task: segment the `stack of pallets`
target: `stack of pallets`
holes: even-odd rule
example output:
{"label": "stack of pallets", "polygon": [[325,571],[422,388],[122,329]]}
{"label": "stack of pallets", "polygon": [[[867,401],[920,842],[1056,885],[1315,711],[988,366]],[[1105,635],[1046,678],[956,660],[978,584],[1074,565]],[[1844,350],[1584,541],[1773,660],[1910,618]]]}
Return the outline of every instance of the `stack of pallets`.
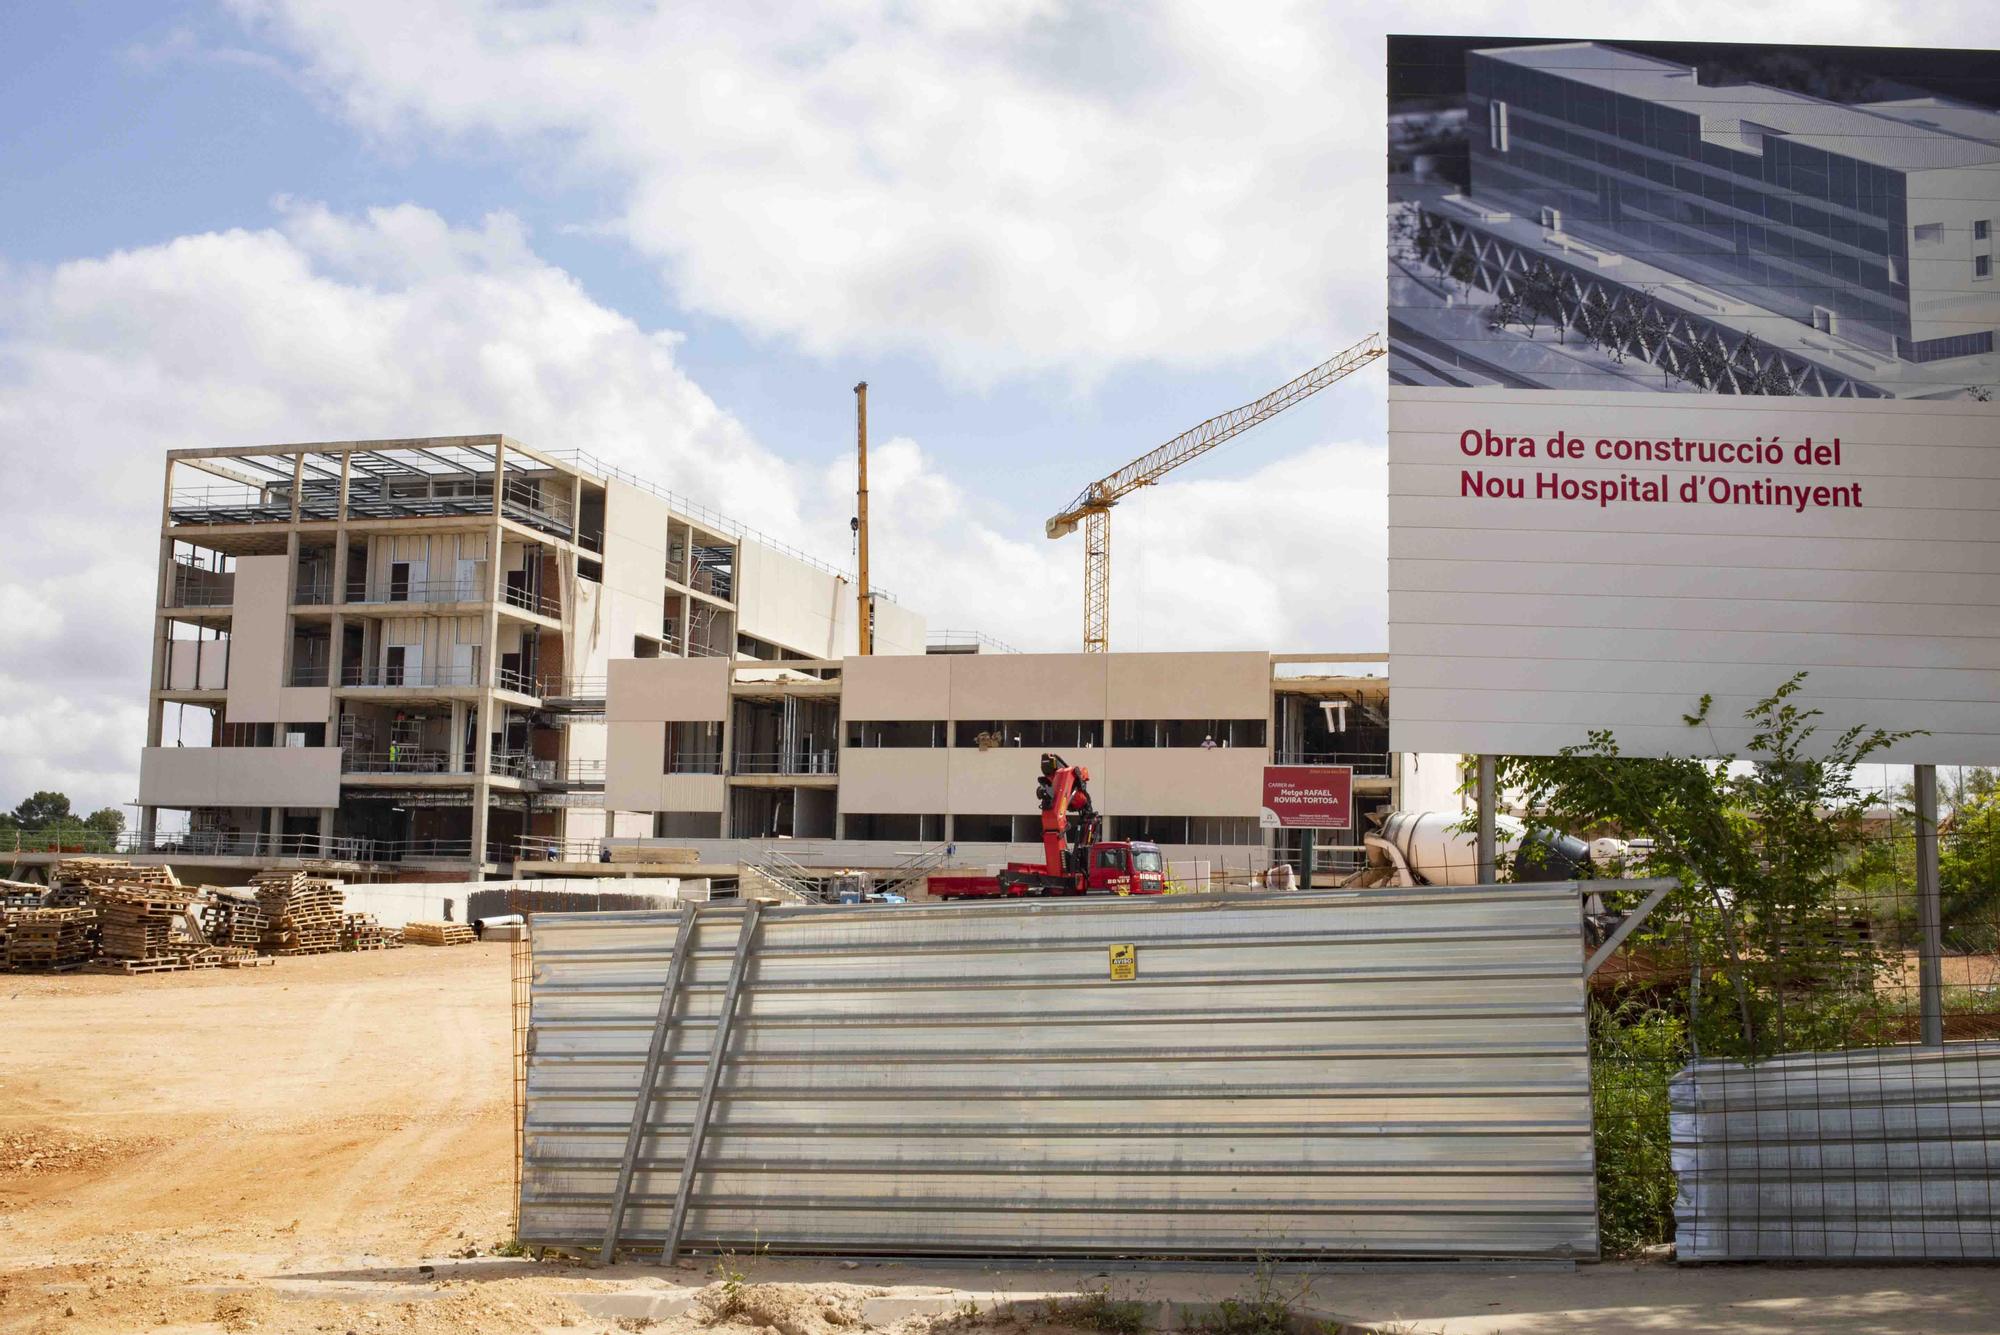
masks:
{"label": "stack of pallets", "polygon": [[341,937],[342,949],[350,951],[377,950],[400,947],[403,943],[399,930],[382,926],[373,914],[357,912],[345,914]]}
{"label": "stack of pallets", "polygon": [[264,910],[254,897],[242,897],[235,893],[211,888],[195,907],[203,935],[210,944],[220,947],[233,947],[254,952],[260,944],[266,925]]}
{"label": "stack of pallets", "polygon": [[44,887],[30,883],[7,880],[0,880],[0,909],[18,909],[43,907]]}
{"label": "stack of pallets", "polygon": [[83,908],[42,908],[10,911],[11,922],[6,945],[5,963],[9,969],[69,972],[82,967],[96,952],[95,928],[98,917],[94,909]]}
{"label": "stack of pallets", "polygon": [[190,908],[197,890],[161,883],[155,877],[144,881],[103,887],[92,892],[100,917],[103,958],[93,964],[94,971],[133,974],[145,974],[220,967],[225,953],[211,946],[201,932]]}
{"label": "stack of pallets", "polygon": [[344,897],[335,882],[309,876],[305,871],[270,871],[259,873],[253,880],[257,900],[266,920],[260,947],[266,954],[297,955],[331,952],[341,949]]}
{"label": "stack of pallets", "polygon": [[477,937],[470,925],[450,922],[410,922],[402,930],[402,940],[408,944],[432,946],[443,946],[473,943]]}

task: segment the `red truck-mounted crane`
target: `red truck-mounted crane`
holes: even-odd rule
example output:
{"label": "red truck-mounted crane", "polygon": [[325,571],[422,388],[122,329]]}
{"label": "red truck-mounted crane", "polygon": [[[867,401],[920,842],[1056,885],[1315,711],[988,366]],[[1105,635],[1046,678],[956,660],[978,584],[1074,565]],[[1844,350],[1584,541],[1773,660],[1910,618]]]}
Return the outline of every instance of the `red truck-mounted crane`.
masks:
{"label": "red truck-mounted crane", "polygon": [[992,876],[932,876],[927,889],[937,899],[1066,895],[1080,895],[1095,891],[1126,895],[1157,895],[1165,891],[1164,862],[1157,845],[1142,841],[1103,841],[1098,838],[1101,822],[1088,791],[1088,769],[1070,765],[1058,754],[1044,753],[1036,793],[1041,816],[1044,863],[1012,863]]}

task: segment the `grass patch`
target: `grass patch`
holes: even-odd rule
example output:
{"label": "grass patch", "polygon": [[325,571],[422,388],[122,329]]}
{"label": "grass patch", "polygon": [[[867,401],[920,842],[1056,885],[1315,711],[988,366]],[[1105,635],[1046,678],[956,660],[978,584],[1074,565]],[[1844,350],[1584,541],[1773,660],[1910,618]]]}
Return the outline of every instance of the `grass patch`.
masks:
{"label": "grass patch", "polygon": [[1103,1335],[1141,1335],[1148,1329],[1145,1306],[1137,1302],[1112,1299],[1107,1291],[1096,1290],[1071,1298],[1052,1301],[1046,1309],[1046,1316],[1051,1321],[1099,1332]]}

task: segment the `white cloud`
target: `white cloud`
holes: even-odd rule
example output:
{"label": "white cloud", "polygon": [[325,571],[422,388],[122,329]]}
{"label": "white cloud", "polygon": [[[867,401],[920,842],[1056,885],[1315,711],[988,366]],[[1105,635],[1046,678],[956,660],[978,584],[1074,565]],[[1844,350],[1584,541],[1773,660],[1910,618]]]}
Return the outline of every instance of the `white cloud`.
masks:
{"label": "white cloud", "polygon": [[[669,5],[597,0],[534,8],[504,0],[226,0],[259,33],[295,55],[309,84],[367,132],[489,147],[495,138],[548,170],[610,181],[619,228],[661,264],[682,304],[817,353],[913,350],[964,382],[984,385],[1027,370],[1090,377],[1131,361],[1202,367],[1252,355],[1305,364],[1374,327],[1381,311],[1383,32],[1439,25],[1437,6],[1169,1],[1129,7],[1047,0],[848,0],[816,5]],[[1482,0],[1451,5],[1448,31],[1700,38],[1743,34],[1744,6],[1727,0],[1698,0],[1621,19],[1580,0],[1523,6]],[[1983,28],[1986,4],[1831,0],[1759,11],[1756,40],[1960,43]]]}
{"label": "white cloud", "polygon": [[[647,330],[593,301],[569,275],[537,257],[516,220],[501,214],[464,228],[410,205],[345,216],[311,204],[285,204],[277,227],[204,234],[0,278],[0,456],[15,504],[0,529],[0,692],[0,799],[44,787],[65,787],[80,805],[120,804],[132,798],[143,726],[164,450],[184,447],[498,431],[546,448],[580,447],[810,550],[837,558],[847,547],[853,465],[844,453],[789,460],[754,439],[675,364],[676,334]],[[1240,479],[1155,486],[1119,510],[1115,632],[1121,647],[1372,647],[1380,642],[1383,496],[1379,452],[1341,444]],[[870,453],[876,578],[937,625],[981,629],[1025,648],[1071,649],[1080,637],[1080,542],[1043,540],[1038,516],[1015,515],[962,492],[912,440],[890,439]],[[1355,594],[1319,586],[1321,567],[1349,569]]]}

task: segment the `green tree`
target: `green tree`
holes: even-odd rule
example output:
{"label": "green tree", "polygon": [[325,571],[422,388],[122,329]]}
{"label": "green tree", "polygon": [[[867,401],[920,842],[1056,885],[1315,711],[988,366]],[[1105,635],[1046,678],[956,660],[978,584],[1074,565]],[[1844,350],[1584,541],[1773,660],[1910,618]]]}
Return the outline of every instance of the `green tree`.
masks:
{"label": "green tree", "polygon": [[[1623,757],[1612,732],[1599,730],[1553,757],[1503,757],[1497,769],[1502,787],[1520,792],[1529,810],[1565,830],[1614,828],[1627,838],[1649,838],[1648,871],[1677,877],[1683,884],[1646,934],[1661,948],[1692,947],[1695,968],[1720,961],[1732,1005],[1700,1008],[1692,1033],[1706,1054],[1754,1057],[1845,1036],[1874,994],[1870,988],[1832,986],[1879,968],[1864,942],[1838,929],[1843,869],[1862,842],[1861,818],[1869,799],[1854,784],[1854,766],[1911,734],[1856,726],[1821,745],[1817,711],[1799,702],[1807,674],[1801,671],[1744,713],[1752,734],[1745,752],[1647,758]],[[1708,732],[1713,697],[1704,696],[1684,721],[1696,736]]]}
{"label": "green tree", "polygon": [[1989,771],[1974,771],[1988,778],[1978,791],[1958,799],[1953,805],[1950,834],[1941,841],[1939,864],[1941,914],[1948,946],[1961,951],[1990,952],[2000,949],[2000,793],[1993,789]]}
{"label": "green tree", "polygon": [[44,790],[35,793],[18,804],[12,814],[14,820],[23,830],[35,830],[69,819],[72,813],[69,799],[62,793]]}

